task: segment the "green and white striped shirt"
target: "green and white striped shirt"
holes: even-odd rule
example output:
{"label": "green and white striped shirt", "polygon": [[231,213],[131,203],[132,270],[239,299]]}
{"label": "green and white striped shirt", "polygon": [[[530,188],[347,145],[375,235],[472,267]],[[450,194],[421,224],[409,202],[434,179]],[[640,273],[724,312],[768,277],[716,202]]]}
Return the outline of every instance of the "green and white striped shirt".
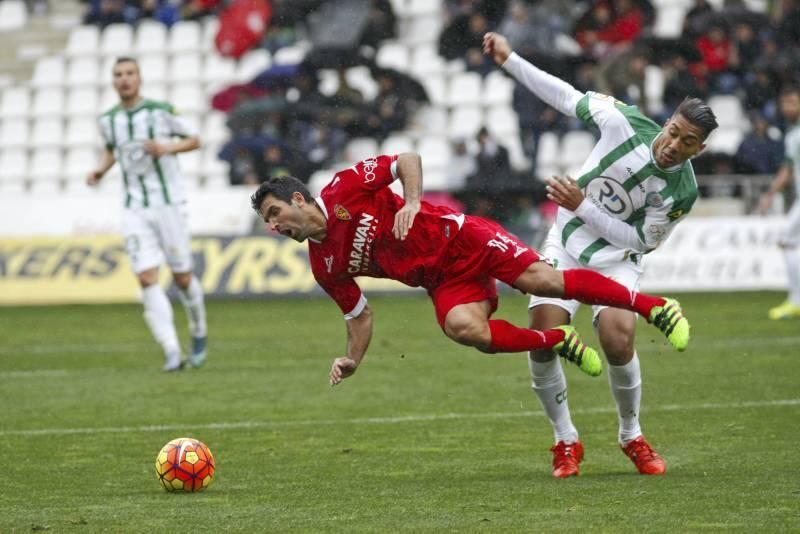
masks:
{"label": "green and white striped shirt", "polygon": [[142,99],[136,106],[130,109],[117,105],[102,115],[99,119],[100,130],[107,149],[113,152],[121,170],[124,184],[124,203],[126,207],[148,207],[185,202],[186,198],[176,154],[168,154],[157,158],[150,155],[144,150],[144,141],[150,139],[159,142],[167,142],[174,137],[189,137],[197,134],[175,112],[173,106],[167,103],[146,99]]}
{"label": "green and white striped shirt", "polygon": [[795,123],[784,136],[785,159],[788,164],[792,166],[793,176],[795,183],[795,193],[800,200],[800,123]]}
{"label": "green and white striped shirt", "polygon": [[575,212],[560,207],[555,222],[565,249],[583,264],[600,268],[623,260],[639,264],[642,256],[658,247],[691,209],[698,195],[696,180],[690,161],[669,169],[660,168],[652,156],[652,144],[662,129],[637,109],[605,95],[591,92],[581,93],[565,82],[538,69],[513,53],[503,66],[517,79],[548,104],[567,115],[579,118],[588,125],[600,129],[601,137],[580,170],[577,180],[587,198]]}

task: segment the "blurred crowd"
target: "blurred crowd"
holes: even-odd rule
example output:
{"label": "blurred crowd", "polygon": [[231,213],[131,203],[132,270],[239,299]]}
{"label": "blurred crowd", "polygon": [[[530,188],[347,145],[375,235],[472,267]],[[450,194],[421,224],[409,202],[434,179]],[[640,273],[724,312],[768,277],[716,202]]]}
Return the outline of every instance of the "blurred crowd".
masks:
{"label": "blurred crowd", "polygon": [[[445,0],[446,20],[438,41],[439,54],[447,60],[463,62],[465,69],[485,75],[496,68],[481,52],[482,35],[492,29],[507,36],[514,50],[540,67],[572,83],[578,90],[598,90],[641,108],[657,121],[664,121],[685,96],[736,95],[742,104],[749,124],[741,125],[747,133],[736,155],[707,153],[694,161],[697,174],[729,172],[774,173],[782,159],[782,120],[775,101],[782,85],[795,79],[800,61],[800,0],[774,0],[768,13],[750,12],[742,1],[728,0],[717,10],[705,0],[695,0],[675,38],[655,37],[656,8],[647,0]],[[274,52],[301,42],[312,45],[301,64],[274,64],[248,83],[227,88],[213,98],[213,107],[228,113],[232,137],[220,155],[231,163],[231,183],[257,183],[286,172],[307,179],[314,171],[342,160],[344,146],[354,137],[370,137],[379,141],[404,128],[415,111],[429,101],[421,83],[408,74],[376,66],[374,58],[382,42],[397,37],[397,19],[390,0],[253,0],[268,5],[271,17],[254,45]],[[454,139],[452,171],[465,186],[459,197],[471,211],[513,217],[508,205],[485,200],[508,197],[506,192],[526,183],[533,203],[541,199],[541,191],[529,177],[516,174],[509,163],[508,151],[483,129],[476,139]],[[242,0],[87,0],[86,22],[101,25],[152,18],[168,23],[222,12]],[[540,137],[546,132],[561,134],[586,127],[579,121],[560,115],[518,85],[514,91],[513,108],[517,112],[523,152],[535,165]],[[375,94],[367,97],[349,83],[345,72],[353,67],[363,67],[378,88]],[[663,74],[663,98],[656,103],[645,85],[647,67],[658,66]],[[320,71],[336,71],[339,89],[324,94],[320,89]],[[523,217],[531,210],[521,206]]]}

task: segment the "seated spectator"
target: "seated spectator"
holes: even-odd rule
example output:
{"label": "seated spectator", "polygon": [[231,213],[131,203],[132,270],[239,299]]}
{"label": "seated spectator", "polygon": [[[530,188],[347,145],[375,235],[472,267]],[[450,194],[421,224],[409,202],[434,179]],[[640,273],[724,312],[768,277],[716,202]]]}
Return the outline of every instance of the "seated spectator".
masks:
{"label": "seated spectator", "polygon": [[272,178],[282,176],[292,175],[289,158],[286,156],[284,148],[277,144],[270,144],[263,150],[262,157],[255,160],[254,166],[259,183],[262,183]]}
{"label": "seated spectator", "polygon": [[361,36],[361,45],[368,46],[377,49],[382,41],[396,37],[396,17],[389,0],[370,0],[370,11],[365,29]]}
{"label": "seated spectator", "polygon": [[[663,66],[665,81],[665,85],[663,95],[663,99],[665,110],[669,113],[679,105],[687,95],[703,99],[707,98],[708,92],[705,78],[699,80],[690,73],[687,59],[683,55],[675,53],[671,56]],[[659,122],[668,117],[658,117]]]}
{"label": "seated spectator", "polygon": [[465,140],[460,139],[453,143],[453,149],[450,163],[448,166],[448,183],[451,190],[458,191],[463,189],[466,184],[467,178],[475,173],[477,168],[475,157],[469,151]]}
{"label": "seated spectator", "polygon": [[111,24],[131,22],[126,17],[124,0],[94,0],[88,3],[87,10],[84,19],[84,24],[95,24],[103,28]]}
{"label": "seated spectator", "polygon": [[745,84],[745,88],[744,105],[746,109],[756,111],[763,116],[769,121],[774,123],[778,120],[777,105],[777,99],[779,82],[772,70],[758,65],[751,73]]}
{"label": "seated spectator", "polygon": [[595,2],[589,12],[580,19],[576,25],[575,38],[587,54],[596,58],[601,58],[606,56],[616,49],[624,48],[638,37],[644,26],[644,12],[634,0],[614,0],[612,4],[604,0]]}
{"label": "seated spectator", "polygon": [[701,61],[696,66],[695,75],[699,78],[707,78],[713,92],[732,93],[738,85],[735,75],[730,73],[733,45],[727,34],[725,27],[719,23],[715,23],[709,27],[708,31],[697,39],[695,44],[701,56]]}
{"label": "seated spectator", "polygon": [[770,137],[769,132],[770,125],[764,117],[759,112],[752,112],[750,118],[752,128],[740,145],[735,156],[735,171],[741,173],[774,174],[780,166],[783,158],[784,149],[780,140]]}
{"label": "seated spectator", "polygon": [[475,158],[476,166],[476,172],[467,178],[467,189],[480,193],[488,193],[503,189],[503,184],[509,180],[512,174],[508,150],[497,142],[484,126],[477,135],[478,147],[478,152]]}
{"label": "seated spectator", "polygon": [[198,20],[209,15],[214,15],[217,11],[225,3],[221,0],[187,0],[183,2],[182,12],[181,14],[183,20]]}
{"label": "seated spectator", "polygon": [[707,0],[695,0],[693,7],[688,10],[684,17],[682,35],[689,38],[696,38],[703,32],[714,10]]}
{"label": "seated spectator", "polygon": [[640,48],[634,48],[629,51],[623,52],[610,57],[601,64],[597,72],[597,91],[612,96],[629,104],[638,106],[645,110],[649,108],[646,100],[645,83],[645,70],[648,64],[648,59],[646,51]]}

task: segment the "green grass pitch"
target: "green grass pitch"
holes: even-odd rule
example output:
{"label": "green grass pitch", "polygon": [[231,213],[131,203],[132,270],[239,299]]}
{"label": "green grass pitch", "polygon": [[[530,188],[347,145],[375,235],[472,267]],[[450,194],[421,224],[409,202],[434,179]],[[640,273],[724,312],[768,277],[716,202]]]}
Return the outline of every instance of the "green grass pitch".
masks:
{"label": "green grass pitch", "polygon": [[[640,477],[616,445],[616,417],[605,374],[594,380],[567,366],[571,409],[587,450],[581,477],[555,481],[550,475],[551,430],[530,387],[525,355],[487,356],[447,340],[437,328],[430,303],[423,296],[371,298],[377,324],[370,352],[357,374],[335,389],[326,384],[330,361],[343,353],[345,325],[333,303],[326,300],[209,302],[210,356],[207,368],[163,375],[159,350],[146,331],[138,305],[0,308],[0,533],[48,530],[57,532],[300,531],[614,531],[797,531],[800,527],[800,322],[768,322],[765,311],[784,296],[777,293],[686,294],[680,297],[694,330],[688,352],[674,353],[655,329],[639,321],[638,345],[644,376],[643,429],[669,465],[666,477]],[[207,443],[217,459],[217,479],[206,493],[170,495],[161,489],[154,474],[154,456],[169,439],[192,436]],[[526,299],[506,293],[498,316],[525,324]],[[576,326],[594,344],[588,310],[583,309]],[[183,310],[176,304],[176,320],[185,335]]]}

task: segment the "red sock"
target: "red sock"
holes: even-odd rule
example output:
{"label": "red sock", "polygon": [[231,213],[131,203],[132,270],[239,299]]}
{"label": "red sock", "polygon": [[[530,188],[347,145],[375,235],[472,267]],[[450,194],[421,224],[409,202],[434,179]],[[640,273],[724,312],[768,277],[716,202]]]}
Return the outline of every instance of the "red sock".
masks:
{"label": "red sock", "polygon": [[504,320],[490,320],[489,324],[491,335],[491,343],[489,351],[493,353],[501,352],[506,353],[522,352],[532,350],[550,348],[564,339],[564,332],[558,329],[543,331],[539,331],[518,327]]}
{"label": "red sock", "polygon": [[587,269],[573,269],[564,271],[564,299],[571,300],[577,300],[584,303],[605,305],[635,311],[647,319],[652,308],[664,304],[664,299],[633,291],[614,281],[594,271]]}

